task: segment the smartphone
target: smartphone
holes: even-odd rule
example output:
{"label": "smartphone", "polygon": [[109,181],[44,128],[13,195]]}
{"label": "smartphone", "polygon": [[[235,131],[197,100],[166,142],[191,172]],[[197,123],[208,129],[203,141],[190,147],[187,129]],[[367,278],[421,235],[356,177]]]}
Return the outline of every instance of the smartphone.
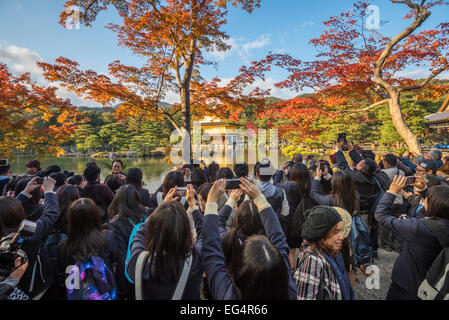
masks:
{"label": "smartphone", "polygon": [[407,177],[406,180],[406,186],[410,186],[414,184],[415,184],[416,180],[416,177],[414,176],[409,176],[411,177]]}
{"label": "smartphone", "polygon": [[180,197],[185,197],[187,194],[187,188],[185,187],[178,187],[176,191],[176,195]]}
{"label": "smartphone", "polygon": [[326,162],[320,161],[320,170],[323,171],[324,171],[324,170],[326,166]]}
{"label": "smartphone", "polygon": [[39,177],[36,181],[37,184],[42,185],[44,181],[44,178],[43,177]]}
{"label": "smartphone", "polygon": [[8,159],[0,159],[0,166],[8,166],[9,162],[8,163]]}
{"label": "smartphone", "polygon": [[231,179],[226,181],[226,190],[236,190],[240,189],[240,183],[241,183],[240,179]]}

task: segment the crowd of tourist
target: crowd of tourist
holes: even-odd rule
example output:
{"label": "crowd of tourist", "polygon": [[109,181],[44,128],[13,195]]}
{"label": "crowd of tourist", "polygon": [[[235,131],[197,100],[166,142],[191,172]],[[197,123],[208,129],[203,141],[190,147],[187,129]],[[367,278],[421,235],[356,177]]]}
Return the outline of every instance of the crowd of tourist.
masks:
{"label": "crowd of tourist", "polygon": [[[28,161],[25,175],[13,175],[8,162],[0,168],[0,298],[10,300],[46,299],[59,300],[350,300],[355,300],[354,285],[357,278],[365,275],[366,266],[374,263],[379,256],[379,248],[400,253],[394,265],[387,300],[419,299],[423,283],[433,288],[427,281],[429,270],[448,245],[449,231],[449,157],[443,158],[440,151],[435,149],[420,156],[409,152],[399,155],[388,153],[377,159],[374,152],[345,141],[339,141],[330,162],[298,154],[279,168],[274,168],[268,158],[258,162],[251,173],[248,164],[240,163],[231,168],[221,167],[216,163],[187,164],[173,169],[153,195],[144,188],[142,171],[136,167],[125,171],[122,160],[112,162],[112,172],[101,182],[101,170],[95,162],[88,163],[81,174],[69,173],[54,165],[42,170],[38,160]],[[448,286],[440,286],[434,295],[448,296]]]}

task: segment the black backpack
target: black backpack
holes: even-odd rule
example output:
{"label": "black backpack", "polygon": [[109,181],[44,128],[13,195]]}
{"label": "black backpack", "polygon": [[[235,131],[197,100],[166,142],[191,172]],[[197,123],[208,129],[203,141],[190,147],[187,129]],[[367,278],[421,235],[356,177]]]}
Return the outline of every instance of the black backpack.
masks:
{"label": "black backpack", "polygon": [[[443,230],[440,227],[433,219],[426,219],[422,221],[434,234],[438,239],[443,249],[431,266],[427,273],[426,277],[419,286],[418,291],[418,297],[423,300],[449,300],[449,235]],[[415,272],[417,272],[415,264]]]}
{"label": "black backpack", "polygon": [[290,219],[288,226],[288,235],[292,240],[300,245],[302,241],[302,227],[306,219],[305,214],[306,211],[318,205],[311,197],[307,197],[302,199],[301,199],[295,211]]}

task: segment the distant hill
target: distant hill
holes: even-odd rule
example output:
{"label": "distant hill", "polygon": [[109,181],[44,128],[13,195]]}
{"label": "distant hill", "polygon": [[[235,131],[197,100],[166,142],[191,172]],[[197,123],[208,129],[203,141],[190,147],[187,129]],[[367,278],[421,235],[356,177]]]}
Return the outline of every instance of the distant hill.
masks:
{"label": "distant hill", "polygon": [[[115,109],[121,105],[119,104],[117,104],[107,109],[103,108],[96,107],[92,107],[82,106],[78,107],[78,110],[85,112],[86,111],[93,111],[102,113],[106,113],[111,112]],[[172,105],[170,104],[165,102],[161,102],[159,105],[162,107],[169,107]]]}

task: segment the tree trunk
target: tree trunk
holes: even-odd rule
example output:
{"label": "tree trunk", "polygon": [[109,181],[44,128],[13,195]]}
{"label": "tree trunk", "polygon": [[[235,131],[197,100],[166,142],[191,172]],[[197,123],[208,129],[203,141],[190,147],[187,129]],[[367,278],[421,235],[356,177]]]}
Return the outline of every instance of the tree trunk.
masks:
{"label": "tree trunk", "polygon": [[189,163],[192,158],[191,132],[191,123],[190,100],[190,92],[188,84],[187,86],[186,84],[187,88],[182,88],[181,93],[182,116],[182,127],[185,131],[185,137],[183,134],[183,139],[188,139],[187,144],[188,150],[185,150],[188,154]]}
{"label": "tree trunk", "polygon": [[407,145],[410,151],[420,155],[422,154],[422,149],[417,136],[415,135],[406,123],[403,117],[400,104],[400,95],[394,91],[390,93],[391,98],[389,101],[390,114],[393,122],[399,135],[403,138]]}

